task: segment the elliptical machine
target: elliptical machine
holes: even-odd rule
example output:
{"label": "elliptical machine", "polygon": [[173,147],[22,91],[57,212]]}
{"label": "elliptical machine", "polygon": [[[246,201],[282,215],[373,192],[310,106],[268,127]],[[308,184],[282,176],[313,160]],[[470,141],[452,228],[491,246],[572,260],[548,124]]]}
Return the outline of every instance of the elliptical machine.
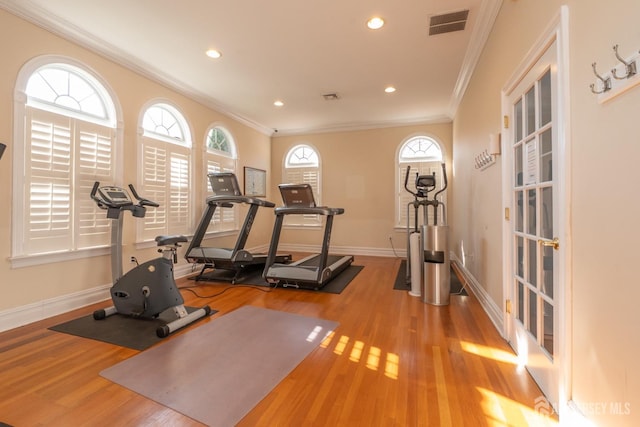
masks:
{"label": "elliptical machine", "polygon": [[[446,190],[448,184],[445,163],[441,163],[444,186],[429,199],[429,193],[436,189],[436,176],[434,171],[431,175],[420,175],[416,172],[415,183],[415,191],[411,190],[408,185],[411,166],[407,166],[404,185],[405,190],[414,196],[414,200],[407,204],[407,248],[406,283],[411,285],[410,296],[422,296],[423,302],[435,305],[449,305],[450,287],[450,265],[448,245],[448,227],[446,223],[446,217],[445,204],[438,199],[439,195]],[[428,207],[433,207],[433,224],[429,224]],[[423,210],[423,225],[419,226],[419,212],[421,206]],[[442,206],[442,226],[438,221],[438,211]],[[412,229],[410,222],[411,217],[409,212],[413,208],[414,225]]]}
{"label": "elliptical machine", "polygon": [[211,313],[210,306],[205,306],[189,313],[184,306],[184,301],[175,282],[173,274],[173,266],[177,261],[177,248],[189,239],[181,235],[156,237],[157,245],[164,248],[158,249],[162,256],[138,265],[124,275],[122,269],[122,245],[123,213],[128,210],[137,219],[145,216],[147,206],[158,207],[158,204],[139,196],[131,183],[128,187],[138,203],[134,204],[127,191],[123,188],[112,186],[100,186],[100,182],[95,182],[91,192],[91,197],[101,209],[107,210],[107,218],[111,218],[111,261],[113,284],[110,290],[113,306],[105,309],[96,310],[93,314],[94,319],[100,320],[117,313],[137,318],[148,319],[157,318],[164,310],[172,309],[176,319],[156,329],[157,337],[163,338],[175,331]]}

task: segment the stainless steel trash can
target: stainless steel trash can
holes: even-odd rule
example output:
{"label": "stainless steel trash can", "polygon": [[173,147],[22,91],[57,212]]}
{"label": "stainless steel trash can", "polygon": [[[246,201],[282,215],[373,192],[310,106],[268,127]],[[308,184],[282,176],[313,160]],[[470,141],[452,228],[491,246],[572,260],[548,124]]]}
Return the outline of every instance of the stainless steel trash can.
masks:
{"label": "stainless steel trash can", "polygon": [[426,225],[422,227],[422,239],[424,247],[424,261],[422,298],[423,302],[435,305],[448,305],[450,301],[450,263],[448,239],[449,230],[447,226]]}

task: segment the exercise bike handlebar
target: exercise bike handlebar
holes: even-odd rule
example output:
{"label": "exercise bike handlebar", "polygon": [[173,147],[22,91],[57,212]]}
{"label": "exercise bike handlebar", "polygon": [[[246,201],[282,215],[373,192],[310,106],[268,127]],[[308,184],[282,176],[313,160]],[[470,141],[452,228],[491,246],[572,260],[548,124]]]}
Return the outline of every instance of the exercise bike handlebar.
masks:
{"label": "exercise bike handlebar", "polygon": [[159,204],[148,199],[140,197],[136,191],[133,185],[134,184],[129,184],[129,188],[134,197],[138,200],[140,206],[144,206],[159,207]]}
{"label": "exercise bike handlebar", "polygon": [[100,209],[107,209],[108,207],[101,198],[100,198],[96,196],[100,183],[99,181],[95,181],[92,189],[90,195],[91,199],[95,201]]}

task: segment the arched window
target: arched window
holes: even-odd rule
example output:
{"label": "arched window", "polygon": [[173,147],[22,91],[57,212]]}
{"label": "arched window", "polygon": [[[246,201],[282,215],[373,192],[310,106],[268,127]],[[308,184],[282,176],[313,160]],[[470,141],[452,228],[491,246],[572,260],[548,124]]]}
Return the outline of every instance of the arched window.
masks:
{"label": "arched window", "polygon": [[[205,153],[204,157],[206,174],[220,172],[229,172],[236,173],[237,149],[231,133],[223,127],[219,125],[212,125],[207,132],[205,144]],[[215,212],[208,230],[214,232],[220,232],[236,230],[239,228],[237,210],[239,206],[235,205],[230,208],[218,208]],[[205,197],[213,195],[210,184],[205,173],[204,179]],[[242,179],[238,175],[238,180]]]}
{"label": "arched window", "polygon": [[168,234],[187,234],[191,232],[192,218],[192,209],[190,201],[192,155],[191,150],[192,144],[191,133],[187,122],[182,113],[174,106],[166,102],[158,102],[147,107],[142,114],[142,133],[139,153],[140,157],[139,181],[140,193],[159,204],[158,208],[148,209],[142,225],[138,229],[138,240],[143,241],[153,240],[157,235]]}
{"label": "arched window", "polygon": [[[311,185],[317,205],[321,205],[321,171],[319,154],[315,148],[307,144],[301,144],[293,147],[287,153],[285,158],[282,177],[285,183],[307,183]],[[305,226],[312,225],[316,226],[321,224],[321,219],[316,215],[286,215],[284,225],[301,225]]]}
{"label": "arched window", "polygon": [[[407,219],[409,219],[409,227],[414,227],[414,217],[412,211],[407,218],[407,205],[415,199],[404,187],[405,178],[409,167],[408,188],[415,192],[415,175],[430,175],[435,172],[436,178],[436,189],[428,194],[431,199],[436,192],[444,186],[442,171],[443,153],[440,145],[434,138],[423,135],[408,137],[400,144],[396,161],[397,181],[396,214],[396,227],[407,227]],[[433,207],[428,207],[428,222],[433,225]],[[446,220],[439,210],[438,224],[444,224]],[[419,219],[419,224],[424,223],[422,208],[420,208]],[[446,193],[442,193],[438,200],[446,203]]]}
{"label": "arched window", "polygon": [[[47,56],[34,59],[25,65],[18,76],[14,110],[16,118],[15,142],[13,222],[12,263],[19,266],[65,259],[97,247],[108,246],[110,241],[110,221],[88,196],[95,181],[111,184],[116,180],[117,114],[112,96],[101,81],[81,63],[65,58]],[[46,253],[49,257],[37,257]]]}

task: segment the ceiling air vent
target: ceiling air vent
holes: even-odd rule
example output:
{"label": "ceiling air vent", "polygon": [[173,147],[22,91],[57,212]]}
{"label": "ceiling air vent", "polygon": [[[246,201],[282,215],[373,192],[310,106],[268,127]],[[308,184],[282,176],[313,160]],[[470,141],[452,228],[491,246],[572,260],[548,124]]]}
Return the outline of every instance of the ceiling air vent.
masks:
{"label": "ceiling air vent", "polygon": [[463,10],[461,11],[431,16],[429,26],[429,35],[433,35],[465,30],[469,10]]}
{"label": "ceiling air vent", "polygon": [[340,98],[338,94],[336,93],[327,93],[329,94],[324,94],[322,95],[324,99],[328,101],[337,100]]}

